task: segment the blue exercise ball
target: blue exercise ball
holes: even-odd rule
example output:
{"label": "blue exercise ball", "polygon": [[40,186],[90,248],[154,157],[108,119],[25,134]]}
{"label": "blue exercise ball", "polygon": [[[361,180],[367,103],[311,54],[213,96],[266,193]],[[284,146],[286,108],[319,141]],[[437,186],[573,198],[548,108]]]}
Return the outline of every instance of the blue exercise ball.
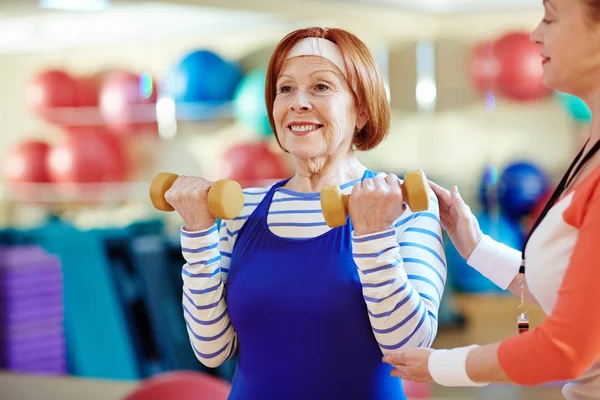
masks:
{"label": "blue exercise ball", "polygon": [[562,106],[572,119],[573,118],[576,122],[587,123],[591,123],[592,115],[591,111],[585,102],[581,99],[575,96],[565,93],[556,91],[556,96]]}
{"label": "blue exercise ball", "polygon": [[[444,242],[445,254],[448,267],[448,277],[449,283],[455,287],[457,291],[469,293],[496,292],[502,292],[502,290],[480,273],[468,265],[448,238],[444,238]],[[491,215],[486,212],[481,212],[476,214],[482,232],[496,240],[518,250],[520,250],[524,240],[524,236],[519,223],[501,214]]]}
{"label": "blue exercise ball", "polygon": [[233,100],[235,90],[241,79],[242,73],[238,65],[224,59],[217,54],[208,50],[196,50],[184,56],[166,76],[162,89],[164,94],[176,102],[225,102]]}
{"label": "blue exercise ball", "polygon": [[272,135],[272,130],[270,125],[265,102],[265,90],[266,70],[261,68],[252,71],[245,75],[238,86],[234,95],[233,107],[234,117],[238,122],[246,126],[260,136],[268,136]]}
{"label": "blue exercise ball", "polygon": [[535,205],[546,192],[549,188],[549,179],[543,170],[538,166],[530,162],[522,161],[509,164],[500,175],[497,188],[497,196],[500,207],[502,211],[508,218],[519,219],[529,214]]}
{"label": "blue exercise ball", "polygon": [[479,183],[478,198],[481,205],[484,210],[490,210],[494,206],[496,201],[494,189],[498,179],[498,172],[495,166],[491,165],[487,165],[484,170]]}

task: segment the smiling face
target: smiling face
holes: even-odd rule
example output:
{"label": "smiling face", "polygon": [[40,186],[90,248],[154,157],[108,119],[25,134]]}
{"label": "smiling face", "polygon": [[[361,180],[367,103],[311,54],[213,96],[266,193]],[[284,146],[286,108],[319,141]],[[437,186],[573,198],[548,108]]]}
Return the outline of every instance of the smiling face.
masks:
{"label": "smiling face", "polygon": [[600,87],[600,22],[594,22],[589,15],[591,11],[584,0],[544,0],[544,16],[538,27],[531,33],[531,41],[541,43],[544,69],[544,84],[552,89],[573,94],[584,98],[597,91]]}
{"label": "smiling face", "polygon": [[340,70],[326,59],[314,56],[302,56],[286,60],[276,82],[276,94],[273,106],[273,118],[278,139],[284,148],[295,157],[301,160],[306,160],[346,153],[350,150],[354,133],[365,124],[357,110],[353,94]]}

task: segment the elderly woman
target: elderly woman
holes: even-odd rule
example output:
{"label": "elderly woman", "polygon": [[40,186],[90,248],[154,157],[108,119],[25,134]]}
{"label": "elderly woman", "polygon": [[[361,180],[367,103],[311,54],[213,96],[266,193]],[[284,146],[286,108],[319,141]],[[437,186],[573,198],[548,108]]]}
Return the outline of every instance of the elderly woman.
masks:
{"label": "elderly woman", "polygon": [[[446,277],[437,200],[431,191],[430,210],[413,214],[404,204],[399,180],[395,175],[371,172],[356,157],[355,150],[370,150],[382,142],[388,130],[390,115],[384,84],[368,48],[357,38],[344,30],[313,28],[292,32],[279,43],[271,59],[266,78],[266,100],[271,125],[281,148],[295,159],[295,175],[269,187],[246,189],[242,216],[222,224],[219,232],[208,210],[206,196],[211,183],[196,177],[179,177],[165,197],[185,221],[181,231],[182,250],[187,262],[183,268],[183,307],[191,344],[200,362],[214,368],[238,353],[239,357],[230,399],[404,399],[401,382],[390,376],[391,367],[381,361],[384,354],[407,347],[430,346],[437,333],[437,315]],[[351,193],[348,224],[331,230],[325,223],[320,204],[320,189],[329,185],[339,185],[343,193]]]}
{"label": "elderly woman", "polygon": [[[600,12],[600,0],[544,0],[545,15],[537,28],[531,35],[531,40],[541,44],[545,85],[553,89],[573,94],[585,100],[592,110],[593,117],[589,139],[565,174],[537,221],[522,251],[507,247],[482,234],[476,219],[461,198],[455,186],[451,192],[431,183],[440,200],[441,220],[451,239],[470,265],[501,287],[540,305],[549,317],[540,325],[532,330],[494,344],[469,346],[448,350],[415,349],[386,356],[386,360],[395,365],[394,376],[421,381],[434,381],[445,386],[483,386],[491,382],[536,385],[554,381],[571,381],[563,387],[563,395],[570,400],[600,399],[600,293],[600,158]],[[520,327],[527,324],[527,319],[519,319]]]}

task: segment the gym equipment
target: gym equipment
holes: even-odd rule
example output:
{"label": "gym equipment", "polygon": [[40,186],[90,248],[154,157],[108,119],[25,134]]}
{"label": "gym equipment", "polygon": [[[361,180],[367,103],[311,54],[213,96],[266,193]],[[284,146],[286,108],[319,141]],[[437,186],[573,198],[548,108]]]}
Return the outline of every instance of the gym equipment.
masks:
{"label": "gym equipment", "polygon": [[28,107],[33,113],[49,122],[58,122],[53,117],[52,112],[54,108],[68,107],[72,107],[76,106],[77,92],[77,84],[75,79],[67,72],[59,69],[48,69],[36,73],[27,83],[25,89],[25,101]]}
{"label": "gym equipment", "polygon": [[140,385],[124,398],[124,400],[159,400],[173,398],[181,400],[226,400],[230,392],[231,388],[230,383],[203,373],[188,371],[174,371],[165,373],[143,380]]}
{"label": "gym equipment", "polygon": [[500,175],[497,187],[497,196],[500,207],[505,216],[515,219],[519,219],[530,213],[533,207],[546,192],[549,187],[549,179],[541,168],[534,164],[526,161],[522,161],[509,164]]}
{"label": "gym equipment", "polygon": [[[346,217],[348,213],[348,204],[350,195],[342,194],[341,190],[338,186],[335,185],[322,188],[320,199],[322,209],[327,225],[332,228],[342,226],[346,224]],[[404,181],[401,186],[403,197],[410,208],[412,212],[426,211],[429,207],[429,203],[428,182],[423,170],[417,170],[415,171],[408,171],[404,173]]]}
{"label": "gym equipment", "polygon": [[64,286],[64,323],[66,334],[70,374],[82,377],[137,380],[142,378],[140,362],[138,358],[136,338],[130,334],[130,326],[126,314],[129,304],[125,304],[118,295],[116,278],[112,272],[106,249],[97,232],[90,230],[82,231],[58,219],[49,222],[43,227],[22,233],[22,240],[37,243],[51,253],[59,257],[61,262]]}
{"label": "gym equipment", "polygon": [[154,80],[147,74],[139,74],[129,71],[117,70],[109,72],[105,75],[101,86],[99,103],[102,114],[109,128],[116,133],[123,134],[128,134],[141,131],[158,132],[158,126],[154,116],[157,99],[157,89]]}
{"label": "gym equipment", "polygon": [[234,92],[241,78],[241,71],[238,66],[225,60],[215,53],[208,50],[195,50],[184,56],[180,62],[168,73],[162,86],[166,96],[171,98],[176,102],[224,102],[233,100]]}
{"label": "gym equipment", "polygon": [[531,101],[540,99],[550,94],[551,90],[546,87],[543,82],[543,70],[541,53],[541,46],[537,43],[532,43],[529,37],[529,33],[513,32],[501,37],[493,43],[493,54],[498,63],[498,73],[496,81],[498,92],[503,96],[515,101]]}
{"label": "gym equipment", "polygon": [[405,396],[410,399],[414,400],[421,399],[431,399],[433,394],[432,386],[431,384],[406,380],[402,380],[402,384],[404,391]]}
{"label": "gym equipment", "polygon": [[480,180],[478,195],[478,198],[484,210],[488,211],[492,208],[496,206],[497,202],[496,195],[495,186],[498,180],[498,172],[495,166],[491,165],[487,165],[485,168]]}
{"label": "gym equipment", "polygon": [[66,131],[61,140],[50,149],[47,161],[48,172],[52,181],[63,183],[120,182],[126,179],[128,168],[124,152],[117,138],[98,128],[92,127],[88,128],[77,128],[76,130]]}
{"label": "gym equipment", "polygon": [[272,130],[270,125],[265,102],[265,91],[266,69],[257,69],[246,74],[238,86],[234,95],[233,108],[235,118],[238,122],[247,127],[260,136],[268,136],[272,135]]}
{"label": "gym equipment", "polygon": [[[244,196],[241,186],[236,182],[232,180],[218,180],[209,188],[207,200],[209,211],[213,217],[227,220],[235,218],[241,212],[244,202]],[[152,203],[155,208],[162,211],[173,211],[174,209],[165,199],[164,195],[171,187],[178,177],[176,174],[163,172],[155,176],[151,183],[149,192]]]}
{"label": "gym equipment", "polygon": [[[489,292],[504,293],[495,284],[476,270],[468,265],[465,259],[460,255],[450,239],[444,233],[444,245],[446,260],[448,267],[448,276],[452,278],[452,282],[447,282],[455,288],[457,292],[474,293],[484,293]],[[483,233],[488,235],[494,239],[511,247],[517,249],[521,248],[524,238],[523,233],[518,222],[505,216],[501,213],[494,213],[480,212],[475,214]]]}
{"label": "gym equipment", "polygon": [[63,326],[64,314],[61,264],[58,258],[45,252],[41,247],[30,245],[0,246],[0,308],[4,311],[0,315],[0,368],[26,373],[66,374],[66,360],[65,337]]}
{"label": "gym equipment", "polygon": [[77,86],[76,107],[97,107],[99,104],[100,96],[100,92],[104,78],[108,72],[99,72],[92,75],[77,77],[76,80]]}
{"label": "gym equipment", "polygon": [[592,116],[591,111],[585,102],[579,98],[575,96],[565,93],[556,91],[555,94],[559,101],[559,102],[568,114],[575,122],[588,124],[591,122]]}
{"label": "gym equipment", "polygon": [[468,75],[472,84],[478,92],[479,94],[484,95],[487,93],[494,92],[496,85],[496,80],[499,72],[498,68],[498,64],[493,54],[493,43],[489,41],[484,41],[476,44],[471,51],[469,58],[469,66]]}
{"label": "gym equipment", "polygon": [[288,178],[292,173],[285,160],[283,153],[272,150],[269,141],[265,140],[254,142],[237,144],[231,147],[227,150],[222,158],[223,164],[221,169],[225,178],[235,180],[243,187],[262,186],[274,181]]}
{"label": "gym equipment", "polygon": [[10,149],[4,161],[4,173],[5,179],[9,182],[22,183],[35,182],[37,183],[50,181],[47,171],[46,164],[46,160],[50,145],[45,141],[34,139],[28,139],[17,144]]}

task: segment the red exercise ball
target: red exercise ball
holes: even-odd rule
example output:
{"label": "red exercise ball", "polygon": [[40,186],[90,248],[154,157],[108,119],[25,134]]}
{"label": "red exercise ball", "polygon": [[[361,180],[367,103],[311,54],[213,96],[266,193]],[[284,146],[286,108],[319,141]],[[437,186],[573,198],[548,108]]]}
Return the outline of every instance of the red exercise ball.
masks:
{"label": "red exercise ball", "polygon": [[127,171],[127,164],[124,152],[117,138],[98,128],[79,128],[65,132],[62,141],[52,147],[48,156],[48,169],[50,177],[54,182],[67,183],[119,182],[126,179]]}
{"label": "red exercise ball", "polygon": [[117,70],[107,73],[102,84],[100,95],[100,106],[102,114],[107,124],[117,134],[127,134],[137,132],[159,132],[155,118],[155,107],[157,99],[157,90],[155,81],[147,74],[138,74],[128,71]]}
{"label": "red exercise ball", "polygon": [[78,77],[76,80],[77,85],[76,106],[79,107],[99,107],[100,91],[106,72],[100,72],[92,75]]}
{"label": "red exercise ball", "polygon": [[529,33],[509,33],[501,37],[494,43],[493,47],[494,55],[497,59],[500,67],[497,79],[498,90],[501,95],[515,101],[528,101],[537,100],[550,94],[552,91],[543,84],[543,72],[541,50],[541,46],[536,43],[532,43],[529,38]]}
{"label": "red exercise ball", "polygon": [[410,399],[431,399],[433,391],[432,389],[432,385],[428,383],[416,382],[415,381],[403,380],[402,385],[406,396]]}
{"label": "red exercise ball", "polygon": [[242,187],[257,186],[262,186],[268,181],[284,179],[290,176],[290,172],[284,159],[282,154],[278,154],[271,150],[266,141],[261,141],[254,143],[247,143],[236,145],[227,150],[223,158],[224,162],[223,169],[224,177],[238,181]]}
{"label": "red exercise ball", "polygon": [[73,107],[76,105],[77,97],[77,85],[76,81],[70,74],[65,71],[57,69],[49,69],[34,75],[25,88],[25,100],[28,107],[37,115],[50,122],[60,123],[62,121],[51,110],[56,108]]}
{"label": "red exercise ball", "polygon": [[221,379],[211,376],[207,374],[193,371],[176,371],[162,373],[146,379],[131,393],[126,396],[123,400],[165,400],[169,399],[186,400],[226,400],[230,392],[231,388],[229,383]]}
{"label": "red exercise ball", "polygon": [[469,63],[468,75],[471,82],[479,93],[482,95],[495,90],[497,77],[498,78],[500,66],[493,52],[493,42],[485,41],[476,44],[473,48],[470,55],[468,65]]}
{"label": "red exercise ball", "polygon": [[7,182],[12,183],[44,183],[50,181],[46,166],[46,160],[50,147],[45,141],[33,139],[28,139],[17,144],[10,149],[4,161],[4,176]]}

